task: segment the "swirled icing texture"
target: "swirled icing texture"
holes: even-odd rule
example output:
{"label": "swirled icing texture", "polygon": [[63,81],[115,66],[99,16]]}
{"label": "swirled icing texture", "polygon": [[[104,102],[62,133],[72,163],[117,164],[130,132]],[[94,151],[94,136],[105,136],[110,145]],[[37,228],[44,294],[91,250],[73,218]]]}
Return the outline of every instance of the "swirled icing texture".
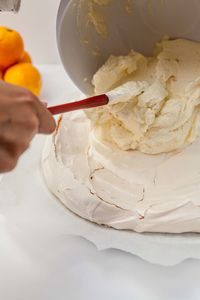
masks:
{"label": "swirled icing texture", "polygon": [[121,102],[111,104],[88,112],[90,118],[96,131],[96,135],[99,140],[111,142],[120,149],[125,150],[138,150],[144,153],[153,154],[164,153],[181,149],[195,141],[198,135],[200,111],[200,43],[190,41],[181,39],[173,40],[164,40],[156,46],[153,57],[146,57],[136,52],[132,51],[126,56],[111,56],[93,77],[93,82],[96,94],[105,93],[127,82],[134,82],[135,84],[130,93],[129,97],[126,96]]}

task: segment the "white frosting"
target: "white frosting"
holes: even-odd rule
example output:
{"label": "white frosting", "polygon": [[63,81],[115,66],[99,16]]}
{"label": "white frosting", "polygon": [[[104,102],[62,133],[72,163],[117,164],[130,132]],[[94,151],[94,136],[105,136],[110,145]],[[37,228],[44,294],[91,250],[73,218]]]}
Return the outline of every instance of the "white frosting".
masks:
{"label": "white frosting", "polygon": [[180,149],[194,142],[198,135],[200,111],[200,43],[180,39],[176,40],[164,40],[156,46],[154,58],[148,58],[132,50],[128,56],[110,57],[107,61],[97,72],[94,76],[93,81],[96,93],[105,93],[117,87],[114,91],[108,93],[112,101],[109,105],[92,110],[87,113],[96,129],[94,134],[102,141],[111,142],[119,148],[123,150],[137,149],[142,152],[149,154],[155,154],[164,153]]}
{"label": "white frosting", "polygon": [[42,163],[43,173],[47,184],[52,192],[71,210],[82,217],[94,222],[119,229],[128,229],[140,232],[168,232],[172,233],[189,232],[200,232],[200,139],[180,152],[171,153],[154,156],[144,154],[137,151],[123,151],[112,144],[100,142],[90,128],[90,122],[81,111],[64,115],[56,134],[48,139],[44,152]]}
{"label": "white frosting", "polygon": [[[154,58],[147,58],[140,54],[133,51],[127,56],[115,57],[110,57],[103,67],[95,75],[93,81],[97,93],[107,92],[110,99],[110,105],[86,112],[91,122],[82,111],[64,115],[53,138],[49,138],[44,153],[42,164],[45,179],[51,191],[71,210],[82,217],[94,222],[119,229],[128,229],[140,232],[167,232],[171,233],[192,232],[200,232],[200,138],[197,139],[198,133],[200,101],[200,43],[183,40],[163,40],[156,48]],[[123,151],[129,149],[137,149],[140,151]],[[143,153],[156,154],[160,155],[148,155]]]}

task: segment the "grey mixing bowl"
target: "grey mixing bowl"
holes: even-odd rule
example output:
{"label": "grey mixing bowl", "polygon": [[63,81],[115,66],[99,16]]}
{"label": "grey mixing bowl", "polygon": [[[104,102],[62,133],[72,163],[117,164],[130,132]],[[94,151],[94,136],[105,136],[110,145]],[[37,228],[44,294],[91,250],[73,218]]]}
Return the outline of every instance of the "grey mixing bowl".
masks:
{"label": "grey mixing bowl", "polygon": [[105,21],[105,25],[107,32],[107,36],[100,35],[88,18],[89,13],[88,8],[90,3],[94,4],[94,0],[61,0],[57,21],[57,39],[60,56],[63,64],[67,72],[77,87],[86,94],[92,93],[92,89],[91,80],[93,75],[111,54],[118,55],[128,54],[131,49],[150,55],[155,44],[158,41],[165,35],[175,38],[180,37],[200,41],[200,1],[196,0],[185,1],[181,0],[111,0],[107,6],[95,5],[95,9]]}

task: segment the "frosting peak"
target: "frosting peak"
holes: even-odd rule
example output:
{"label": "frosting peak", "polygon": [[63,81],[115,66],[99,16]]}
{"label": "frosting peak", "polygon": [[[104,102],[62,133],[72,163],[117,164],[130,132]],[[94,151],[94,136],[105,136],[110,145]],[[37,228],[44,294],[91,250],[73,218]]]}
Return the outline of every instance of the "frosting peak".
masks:
{"label": "frosting peak", "polygon": [[[110,142],[114,144],[119,148],[123,150],[137,150],[149,154],[156,154],[168,152],[181,149],[194,141],[198,135],[200,113],[200,94],[199,90],[200,76],[200,43],[180,39],[176,40],[165,40],[158,44],[155,49],[155,55],[152,57],[145,57],[138,53],[131,51],[129,55],[117,57],[111,56],[107,61],[97,72],[94,76],[93,81],[96,93],[108,92],[113,89],[110,93],[112,100],[108,106],[98,108],[87,113],[93,124],[96,129],[97,137],[102,141]],[[117,101],[113,101],[116,95]],[[126,92],[129,88],[129,94]]]}

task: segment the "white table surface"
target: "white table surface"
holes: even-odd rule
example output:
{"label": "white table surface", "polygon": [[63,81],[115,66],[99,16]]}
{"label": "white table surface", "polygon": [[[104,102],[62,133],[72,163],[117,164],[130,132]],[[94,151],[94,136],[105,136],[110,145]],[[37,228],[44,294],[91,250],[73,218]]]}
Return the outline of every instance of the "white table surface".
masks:
{"label": "white table surface", "polygon": [[[20,200],[20,193],[14,194],[20,184],[20,179],[17,175],[24,170],[28,174],[24,189],[33,182],[32,174],[28,173],[28,167],[25,163],[26,156],[31,154],[34,159],[34,145],[21,160],[16,170],[3,178],[4,182],[12,177],[13,185],[9,188],[13,199],[7,203],[6,199],[0,197],[0,299],[5,300],[101,300],[169,300],[200,300],[200,261],[194,260],[189,260],[173,267],[163,267],[150,264],[132,255],[115,250],[110,250],[99,252],[90,242],[78,237],[62,237],[57,240],[60,246],[58,252],[56,247],[48,247],[48,243],[41,240],[41,244],[32,245],[19,238],[20,234],[17,227],[11,230],[5,226],[5,219],[6,211],[11,211],[15,216],[15,210],[20,210]],[[39,66],[43,75],[44,87],[42,94],[43,99],[48,100],[50,104],[58,103],[79,98],[81,93],[73,86],[61,66]],[[33,221],[23,214],[23,209],[20,213],[25,224],[37,227],[42,230],[44,225],[40,220],[47,218],[45,214],[45,203],[41,192],[41,199],[34,199],[34,190],[31,195],[27,195],[27,201],[35,208],[41,201],[42,207],[38,217],[37,224],[28,224]],[[60,211],[64,209],[58,202],[51,204],[54,213],[58,215]],[[42,250],[43,251],[42,262],[40,256]],[[51,220],[56,224],[57,220]],[[32,249],[34,247],[34,256]]]}

